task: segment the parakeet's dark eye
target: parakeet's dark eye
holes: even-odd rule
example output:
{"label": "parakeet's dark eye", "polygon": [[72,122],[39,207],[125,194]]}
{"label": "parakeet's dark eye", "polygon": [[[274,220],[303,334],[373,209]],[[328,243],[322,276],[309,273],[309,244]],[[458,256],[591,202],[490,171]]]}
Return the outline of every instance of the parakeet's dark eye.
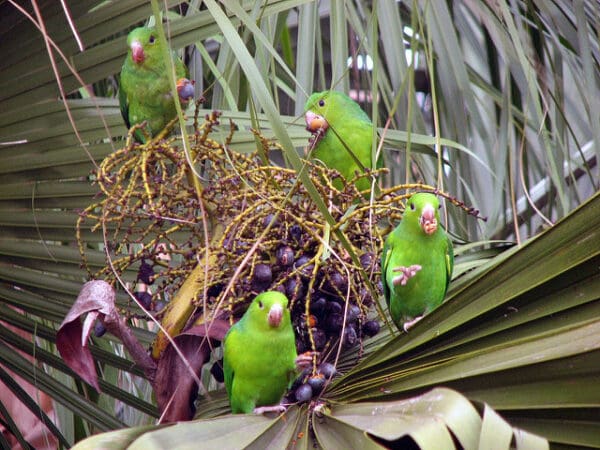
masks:
{"label": "parakeet's dark eye", "polygon": [[414,211],[415,209],[415,204],[413,203],[410,204],[410,209]]}
{"label": "parakeet's dark eye", "polygon": [[320,107],[323,107],[325,105],[325,101],[322,99],[318,101],[320,102],[318,103]]}
{"label": "parakeet's dark eye", "polygon": [[439,204],[438,207],[438,209],[441,209],[441,206],[443,205]]}
{"label": "parakeet's dark eye", "polygon": [[154,43],[156,38],[155,37],[154,35],[150,35],[149,39],[149,43],[152,44]]}
{"label": "parakeet's dark eye", "polygon": [[262,309],[264,308],[264,306],[262,302],[263,301],[259,301],[258,304],[259,308]]}

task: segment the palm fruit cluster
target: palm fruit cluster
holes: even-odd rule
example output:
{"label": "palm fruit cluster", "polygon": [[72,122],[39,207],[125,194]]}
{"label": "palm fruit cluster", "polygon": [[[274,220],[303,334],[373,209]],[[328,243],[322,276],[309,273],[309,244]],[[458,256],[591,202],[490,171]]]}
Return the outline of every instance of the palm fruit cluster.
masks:
{"label": "palm fruit cluster", "polygon": [[[259,292],[277,290],[286,294],[289,299],[298,352],[312,351],[315,355],[313,368],[299,379],[295,397],[300,402],[320,391],[336,370],[331,364],[340,350],[360,348],[363,340],[379,331],[381,313],[377,301],[382,295],[379,261],[383,238],[402,215],[404,201],[415,189],[433,189],[423,185],[404,185],[382,190],[368,202],[352,180],[345,181],[337,171],[306,161],[303,181],[295,170],[268,164],[270,152],[282,150],[277,143],[253,130],[259,149],[247,154],[231,150],[237,130],[236,124],[221,126],[219,112],[210,112],[200,124],[197,111],[190,151],[185,152],[170,139],[138,145],[129,140],[126,146],[108,156],[93,175],[101,190],[101,199],[81,212],[77,227],[80,251],[91,278],[102,278],[116,286],[126,286],[137,301],[121,305],[126,315],[147,319],[150,312],[160,319],[168,315],[178,291],[191,274],[195,274],[193,298],[182,299],[193,304],[193,313],[184,319],[188,326],[216,318],[236,321]],[[104,243],[107,257],[102,263],[89,257],[88,242]],[[342,180],[342,189],[335,188],[333,180]],[[200,264],[204,270],[194,270]]]}
{"label": "palm fruit cluster", "polygon": [[[373,297],[380,294],[377,284],[379,268],[377,254],[381,240],[371,234],[365,210],[356,207],[353,214],[345,215],[353,197],[344,193],[337,198],[348,198],[348,204],[337,205],[331,211],[337,226],[332,227],[322,218],[322,214],[308,195],[303,185],[298,183],[294,171],[277,167],[252,164],[244,170],[221,179],[206,189],[206,197],[217,199],[228,197],[228,201],[216,201],[218,217],[230,217],[229,223],[215,247],[217,265],[224,270],[214,272],[207,282],[208,303],[222,305],[235,317],[240,316],[250,300],[259,293],[268,290],[278,290],[288,297],[297,338],[298,352],[311,351],[326,352],[337,342],[348,348],[356,346],[364,335],[376,333],[378,322],[367,319],[373,312]],[[320,191],[330,187],[319,182],[324,169],[313,167],[315,184]],[[349,250],[342,245],[335,233],[343,228],[350,245]],[[277,179],[277,187],[266,192],[258,187],[267,185]],[[232,195],[239,186],[243,186],[238,195]],[[350,251],[355,254],[357,261],[353,260]]]}
{"label": "palm fruit cluster", "polygon": [[[199,225],[201,215],[202,203],[195,186],[189,182],[189,166],[181,149],[173,145],[175,139],[154,141],[142,146],[134,143],[131,138],[135,130],[134,126],[126,145],[107,156],[90,176],[100,189],[98,195],[101,199],[80,212],[76,227],[76,233],[83,266],[87,271],[90,279],[103,279],[116,287],[125,285],[135,298],[135,303],[130,299],[123,301],[124,294],[118,297],[124,315],[148,320],[148,312],[160,312],[176,292],[197,263],[195,254],[203,248],[205,232]],[[100,244],[102,252],[93,251]]]}

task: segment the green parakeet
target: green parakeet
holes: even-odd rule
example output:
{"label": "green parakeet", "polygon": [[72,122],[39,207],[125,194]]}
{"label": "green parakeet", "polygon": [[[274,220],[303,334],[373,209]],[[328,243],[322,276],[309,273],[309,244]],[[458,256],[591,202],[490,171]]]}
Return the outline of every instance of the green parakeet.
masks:
{"label": "green parakeet", "polygon": [[[368,116],[355,101],[342,92],[334,91],[325,91],[311,94],[305,105],[305,118],[308,130],[314,134],[311,143],[314,147],[310,155],[311,158],[322,162],[328,167],[338,170],[342,176],[348,180],[353,178],[357,172],[362,173],[365,168],[372,169],[372,146],[373,124]],[[372,181],[368,178],[362,178],[355,184],[360,191],[370,189]],[[333,185],[339,189],[342,182],[338,182]]]}
{"label": "green parakeet", "polygon": [[[167,123],[176,117],[176,109],[169,82],[167,71],[171,70],[169,64],[163,60],[159,35],[154,28],[140,27],[130,31],[127,40],[128,52],[122,67],[120,79],[119,98],[120,107],[123,118],[127,127],[147,121],[147,128],[153,137],[164,128]],[[173,63],[175,68],[178,94],[184,109],[193,95],[193,82],[188,79],[189,75],[186,67],[173,51],[171,51]],[[135,134],[136,141],[145,142],[144,134],[138,130]]]}
{"label": "green parakeet", "polygon": [[281,411],[286,409],[278,403],[297,375],[295,338],[291,322],[287,296],[275,290],[258,294],[240,320],[232,326],[224,338],[223,351],[223,364],[225,383],[233,413],[260,413],[268,411]]}
{"label": "green parakeet", "polygon": [[384,292],[391,316],[398,328],[406,331],[424,315],[430,312],[443,302],[453,270],[453,253],[452,242],[440,224],[438,198],[430,193],[416,193],[408,200],[401,223],[387,236],[382,255],[382,275]]}

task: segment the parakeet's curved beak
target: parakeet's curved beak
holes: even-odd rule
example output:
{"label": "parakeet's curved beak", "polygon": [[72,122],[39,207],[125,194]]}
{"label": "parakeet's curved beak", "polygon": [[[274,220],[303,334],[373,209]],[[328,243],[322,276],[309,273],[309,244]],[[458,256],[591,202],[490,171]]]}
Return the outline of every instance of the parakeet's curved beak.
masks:
{"label": "parakeet's curved beak", "polygon": [[275,328],[279,326],[282,320],[283,316],[283,307],[279,304],[274,304],[270,309],[268,315],[268,322],[270,326]]}
{"label": "parakeet's curved beak", "polygon": [[142,63],[144,61],[145,57],[144,51],[142,46],[140,42],[138,41],[133,41],[130,46],[132,54],[132,58],[135,63],[138,64]]}
{"label": "parakeet's curved beak", "polygon": [[423,208],[419,221],[421,227],[426,234],[429,235],[433,233],[437,230],[438,223],[435,217],[435,208],[431,204],[427,203]]}
{"label": "parakeet's curved beak", "polygon": [[324,117],[313,112],[309,110],[305,114],[305,118],[307,126],[307,130],[314,133],[320,130],[326,130],[328,126],[328,122]]}

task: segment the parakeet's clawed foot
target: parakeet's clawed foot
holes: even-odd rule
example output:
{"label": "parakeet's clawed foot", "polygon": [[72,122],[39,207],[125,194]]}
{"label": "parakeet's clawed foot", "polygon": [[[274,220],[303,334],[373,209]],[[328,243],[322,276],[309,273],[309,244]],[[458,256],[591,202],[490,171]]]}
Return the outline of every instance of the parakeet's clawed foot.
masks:
{"label": "parakeet's clawed foot", "polygon": [[267,406],[257,407],[253,410],[254,414],[262,414],[270,412],[282,413],[286,411],[286,407],[284,405],[278,404],[280,405]]}
{"label": "parakeet's clawed foot", "polygon": [[404,323],[403,326],[404,331],[407,332],[412,327],[419,321],[424,317],[422,316],[418,316],[411,320]]}
{"label": "parakeet's clawed foot", "polygon": [[297,370],[301,372],[305,369],[312,367],[314,357],[319,353],[317,352],[307,351],[297,356],[295,362]]}
{"label": "parakeet's clawed foot", "polygon": [[394,286],[400,285],[405,286],[410,279],[410,278],[414,277],[418,271],[420,271],[422,267],[416,264],[407,267],[401,266],[393,268],[393,272],[401,272],[400,275],[393,278],[392,282]]}

